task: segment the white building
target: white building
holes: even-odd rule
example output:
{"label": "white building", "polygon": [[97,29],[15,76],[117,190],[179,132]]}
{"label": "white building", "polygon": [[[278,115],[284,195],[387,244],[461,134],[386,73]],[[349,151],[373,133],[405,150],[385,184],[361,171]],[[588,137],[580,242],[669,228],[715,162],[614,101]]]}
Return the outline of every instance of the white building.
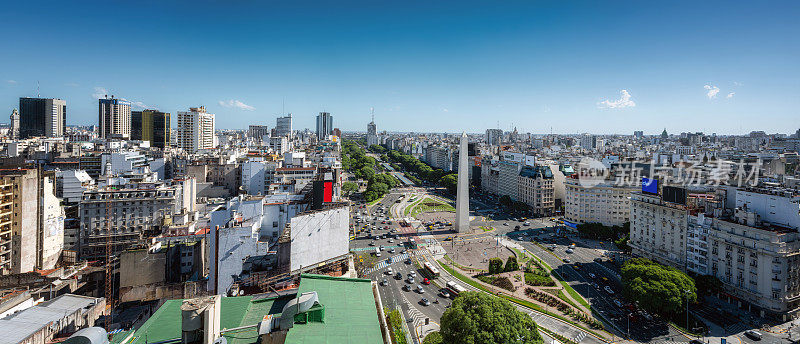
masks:
{"label": "white building", "polygon": [[367,134],[366,138],[367,142],[367,146],[370,146],[379,144],[378,140],[377,131],[376,125],[373,119],[367,126]]}
{"label": "white building", "polygon": [[205,107],[202,106],[198,108],[190,108],[188,112],[177,112],[177,147],[185,150],[188,152],[193,152],[203,149],[210,149],[215,147],[215,115],[206,112]]}
{"label": "white building", "polygon": [[612,181],[607,181],[591,187],[581,185],[577,178],[566,178],[565,185],[564,219],[575,224],[600,223],[606,226],[619,226],[629,221],[630,213],[630,195],[639,189],[633,187],[615,186]]}
{"label": "white building", "polygon": [[333,129],[333,118],[331,114],[327,112],[320,112],[316,119],[316,135],[318,140],[326,140],[331,133]]}
{"label": "white building", "polygon": [[282,137],[286,137],[291,140],[293,131],[292,126],[292,117],[291,112],[285,116],[276,118],[275,136]]}
{"label": "white building", "polygon": [[94,180],[83,170],[56,170],[56,195],[61,198],[67,203],[76,204],[80,202],[85,191],[90,189],[94,184]]}

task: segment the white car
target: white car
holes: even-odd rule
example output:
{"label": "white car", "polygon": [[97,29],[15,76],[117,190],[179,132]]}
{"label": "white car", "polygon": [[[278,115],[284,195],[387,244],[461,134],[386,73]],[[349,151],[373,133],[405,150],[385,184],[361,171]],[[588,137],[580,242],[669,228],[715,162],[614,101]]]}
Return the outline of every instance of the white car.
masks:
{"label": "white car", "polygon": [[608,294],[613,295],[614,295],[614,291],[608,286],[605,286],[604,289]]}

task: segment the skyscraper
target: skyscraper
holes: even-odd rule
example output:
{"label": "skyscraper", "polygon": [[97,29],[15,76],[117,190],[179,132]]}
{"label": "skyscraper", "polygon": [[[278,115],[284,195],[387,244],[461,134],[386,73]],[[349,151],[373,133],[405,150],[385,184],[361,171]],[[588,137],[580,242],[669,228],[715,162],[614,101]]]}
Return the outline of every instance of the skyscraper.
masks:
{"label": "skyscraper", "polygon": [[367,126],[367,145],[369,146],[378,144],[377,129],[373,119]]}
{"label": "skyscraper", "polygon": [[116,98],[112,95],[111,98],[106,97],[98,100],[99,108],[99,117],[100,137],[104,139],[119,138],[129,139],[131,135],[131,103],[127,101]]}
{"label": "skyscraper", "polygon": [[333,119],[331,114],[327,112],[320,112],[316,119],[316,135],[319,140],[323,140],[327,138],[327,137],[331,132],[333,127],[332,123]]}
{"label": "skyscraper", "polygon": [[66,123],[66,101],[55,98],[20,98],[20,117],[19,137],[26,138],[39,136],[52,137],[59,137],[63,136]]}
{"label": "skyscraper", "polygon": [[502,142],[503,131],[500,129],[487,129],[486,132],[486,142],[488,145],[495,146],[499,146]]}
{"label": "skyscraper", "polygon": [[460,233],[470,232],[469,217],[469,211],[468,166],[468,138],[465,131],[460,138],[458,164],[458,173],[457,188],[456,203],[455,226],[455,230]]}
{"label": "skyscraper", "polygon": [[9,134],[10,138],[15,139],[19,138],[20,122],[20,116],[17,110],[18,109],[13,109],[11,114],[10,117],[10,129]]}
{"label": "skyscraper", "polygon": [[285,116],[276,118],[275,137],[288,137],[291,141],[292,135],[292,117],[291,112]]}
{"label": "skyscraper", "polygon": [[159,110],[145,110],[141,111],[131,111],[131,139],[134,140],[148,141],[152,147],[164,148],[169,146],[171,141],[171,114],[158,111]]}
{"label": "skyscraper", "polygon": [[197,108],[190,108],[188,112],[178,112],[177,123],[177,147],[182,148],[188,152],[194,152],[200,149],[209,149],[214,147],[215,121],[215,115],[206,112],[205,106]]}

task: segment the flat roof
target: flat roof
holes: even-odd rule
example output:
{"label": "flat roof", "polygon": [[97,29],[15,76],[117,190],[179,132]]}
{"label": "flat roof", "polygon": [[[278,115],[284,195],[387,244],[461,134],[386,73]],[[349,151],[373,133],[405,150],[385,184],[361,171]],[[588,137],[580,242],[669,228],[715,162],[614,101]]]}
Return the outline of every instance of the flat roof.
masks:
{"label": "flat roof", "polygon": [[[258,324],[266,314],[279,314],[286,303],[295,296],[291,295],[265,298],[256,298],[252,296],[230,297],[222,297],[220,312],[221,316],[220,329],[228,329],[248,325]],[[132,338],[127,344],[140,344],[157,342],[181,337],[181,329],[182,313],[180,309],[183,299],[167,300],[134,334]],[[257,328],[251,328],[224,335],[230,344],[246,344],[255,343],[258,338]],[[114,336],[112,343],[120,343],[126,336]]]}
{"label": "flat roof", "polygon": [[310,322],[303,324],[295,324],[288,332],[285,344],[315,343],[326,343],[330,344],[341,343],[383,343],[378,312],[372,290],[371,281],[366,279],[358,279],[309,274],[302,274],[297,294],[316,291],[320,302],[325,308],[324,322]]}

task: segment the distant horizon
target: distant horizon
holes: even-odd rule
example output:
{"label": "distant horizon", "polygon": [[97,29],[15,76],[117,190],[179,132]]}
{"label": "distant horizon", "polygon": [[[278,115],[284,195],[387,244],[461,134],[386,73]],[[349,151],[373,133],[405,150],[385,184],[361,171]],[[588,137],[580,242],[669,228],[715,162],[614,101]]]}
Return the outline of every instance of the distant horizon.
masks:
{"label": "distant horizon", "polygon": [[[79,125],[97,124],[97,99],[107,94],[132,101],[134,109],[151,108],[173,113],[204,104],[222,128],[245,128],[250,124],[274,126],[275,113],[294,113],[296,127],[314,128],[316,113],[328,110],[334,117],[334,127],[350,131],[365,130],[373,107],[378,126],[406,132],[482,131],[488,128],[546,133],[655,131],[722,133],[777,132],[800,127],[800,45],[790,43],[800,37],[800,3],[793,1],[756,2],[684,1],[658,3],[630,1],[606,2],[430,2],[377,3],[368,1],[287,3],[283,2],[112,2],[88,1],[73,3],[47,1],[6,3],[8,14],[0,24],[0,40],[7,48],[0,61],[0,116],[18,106],[18,98],[38,95],[67,100],[67,120]],[[42,13],[58,13],[58,21],[41,21]]]}

